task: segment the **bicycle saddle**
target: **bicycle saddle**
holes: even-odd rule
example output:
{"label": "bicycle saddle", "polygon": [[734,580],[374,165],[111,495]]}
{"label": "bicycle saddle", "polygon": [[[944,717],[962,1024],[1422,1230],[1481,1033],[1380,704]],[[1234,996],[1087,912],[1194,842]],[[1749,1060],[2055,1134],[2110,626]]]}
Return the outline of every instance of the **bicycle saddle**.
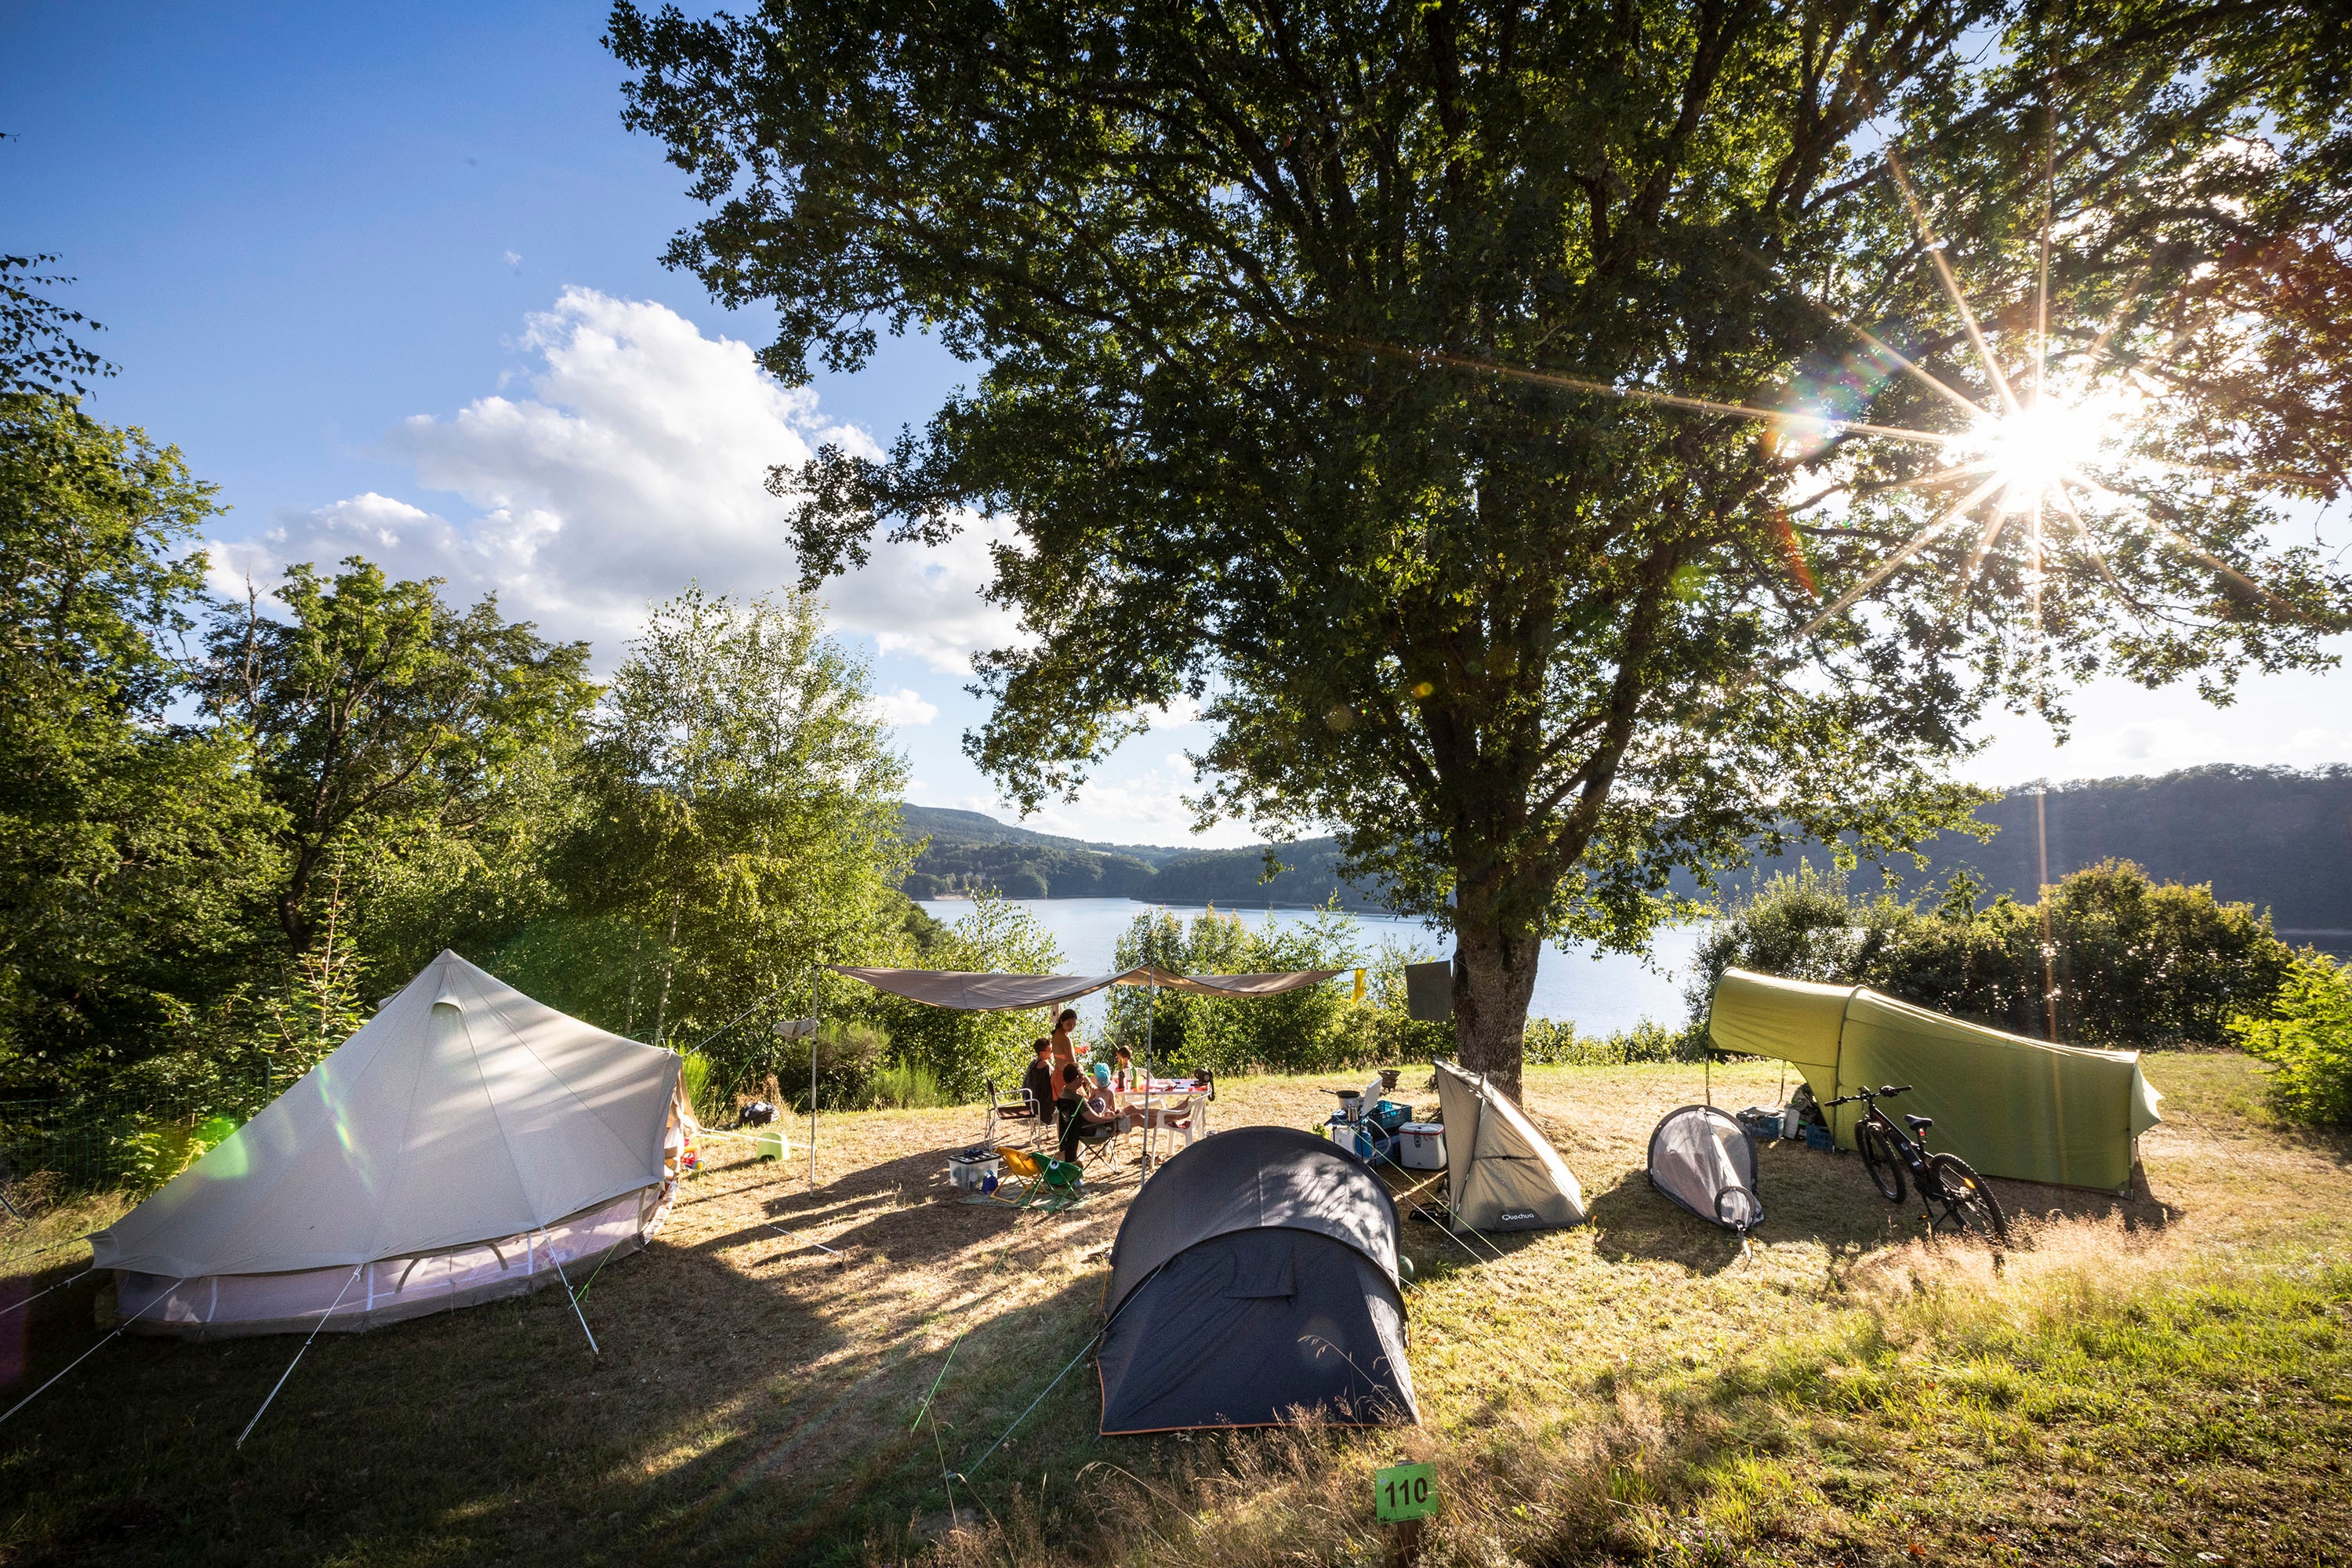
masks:
{"label": "bicycle saddle", "polygon": [[1933,1118],[1909,1114],[1906,1114],[1903,1119],[1915,1134],[1923,1132],[1933,1125]]}

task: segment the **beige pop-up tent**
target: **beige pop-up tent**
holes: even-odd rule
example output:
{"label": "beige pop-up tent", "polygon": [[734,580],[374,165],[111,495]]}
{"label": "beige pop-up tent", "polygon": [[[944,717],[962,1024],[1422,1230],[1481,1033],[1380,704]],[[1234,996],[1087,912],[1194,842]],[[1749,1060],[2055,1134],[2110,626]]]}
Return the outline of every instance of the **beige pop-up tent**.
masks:
{"label": "beige pop-up tent", "polygon": [[[1934,1117],[1930,1147],[1954,1152],[1982,1174],[2081,1187],[2122,1190],[2129,1185],[2137,1136],[2159,1121],[2158,1095],[2144,1079],[2137,1053],[2074,1047],[2039,1041],[1943,1016],[1859,987],[1801,982],[1731,969],[1718,982],[1710,1009],[1709,1030],[1715,1045],[1728,1052],[1780,1058],[1798,1066],[1819,1100],[1827,1101],[1864,1086],[1910,1085],[1913,1091],[1884,1108],[1892,1119],[1906,1113]],[[1831,1112],[1839,1147],[1852,1149],[1859,1105]]]}
{"label": "beige pop-up tent", "polygon": [[677,1055],[612,1035],[538,1003],[447,951],[274,1103],[93,1241],[95,1265],[116,1271],[120,1314],[139,1331],[208,1338],[324,1328],[347,1331],[533,1289],[606,1254],[640,1247],[666,1215],[677,1155],[692,1123],[679,1096]]}
{"label": "beige pop-up tent", "polygon": [[1550,1143],[1510,1099],[1494,1089],[1484,1076],[1440,1060],[1435,1070],[1444,1130],[1448,1173],[1448,1208],[1455,1223],[1480,1231],[1570,1226],[1586,1218],[1581,1187]]}

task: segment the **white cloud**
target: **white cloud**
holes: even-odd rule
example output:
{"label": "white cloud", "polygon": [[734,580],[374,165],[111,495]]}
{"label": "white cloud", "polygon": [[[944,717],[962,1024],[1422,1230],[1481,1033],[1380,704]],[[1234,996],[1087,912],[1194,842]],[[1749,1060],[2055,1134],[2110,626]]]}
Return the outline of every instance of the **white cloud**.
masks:
{"label": "white cloud", "polygon": [[520,266],[523,259],[522,256],[510,248],[502,253],[502,259],[505,264],[511,268]]}
{"label": "white cloud", "polygon": [[902,688],[896,691],[877,694],[869,704],[871,710],[883,722],[897,726],[927,725],[938,717],[940,709],[911,689]]}
{"label": "white cloud", "polygon": [[[311,510],[282,510],[266,536],[216,545],[219,575],[271,580],[285,563],[363,553],[400,576],[443,575],[461,599],[495,590],[508,614],[531,618],[554,636],[593,638],[604,664],[640,623],[646,601],[672,595],[694,578],[709,590],[757,595],[794,582],[798,572],[786,532],[787,506],[762,488],[771,465],[802,463],[826,440],[873,457],[879,452],[864,430],[822,421],[813,392],[786,389],[759,367],[748,344],[702,331],[666,306],[568,288],[550,311],[530,317],[519,346],[531,357],[528,396],[482,395],[447,419],[415,415],[387,435],[389,451],[410,465],[419,489],[456,495],[470,510],[453,517],[373,491]],[[824,591],[836,626],[954,673],[967,671],[972,651],[1013,640],[1013,618],[978,596],[992,573],[986,550],[998,531],[981,523],[944,548],[879,544],[868,567]]]}

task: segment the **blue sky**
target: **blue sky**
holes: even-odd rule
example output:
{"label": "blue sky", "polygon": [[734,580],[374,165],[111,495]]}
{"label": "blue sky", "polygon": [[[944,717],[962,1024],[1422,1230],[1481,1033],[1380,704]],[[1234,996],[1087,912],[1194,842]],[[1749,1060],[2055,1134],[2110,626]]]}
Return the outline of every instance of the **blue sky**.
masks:
{"label": "blue sky", "polygon": [[[766,341],[762,314],[729,314],[657,259],[669,234],[696,216],[680,174],[619,124],[621,71],[600,47],[597,5],[149,7],[16,3],[0,22],[0,246],[58,253],[79,282],[66,300],[108,325],[98,345],[124,368],[99,392],[92,412],[178,444],[234,509],[215,533],[225,572],[362,551],[409,574],[441,573],[461,592],[497,586],[507,606],[562,635],[593,637],[606,665],[641,605],[698,575],[707,587],[756,593],[789,580],[780,504],[759,491],[761,469],[820,439],[882,438],[925,417],[966,369],[924,342],[892,344],[867,372],[790,395],[758,375],[746,346]],[[2233,710],[2105,682],[2082,695],[2074,741],[2055,751],[2031,721],[2001,720],[1966,775],[1988,782],[2158,771],[2195,762],[2352,762],[2352,707],[2335,676],[2252,681]],[[1007,629],[976,597],[985,530],[941,558],[899,550],[828,594],[839,628],[868,647],[923,802],[993,809],[992,790],[960,756],[959,737],[982,712],[962,691],[961,660]],[[1182,752],[1203,733],[1180,722],[1131,742],[1087,796],[1034,825],[1117,841],[1181,842]],[[1233,824],[1205,841],[1247,841]]]}

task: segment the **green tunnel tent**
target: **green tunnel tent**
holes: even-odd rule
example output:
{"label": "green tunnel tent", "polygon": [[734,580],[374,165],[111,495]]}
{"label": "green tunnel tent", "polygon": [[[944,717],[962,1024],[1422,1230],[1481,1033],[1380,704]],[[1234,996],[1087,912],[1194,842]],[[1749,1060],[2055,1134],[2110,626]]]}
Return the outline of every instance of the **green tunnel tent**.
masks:
{"label": "green tunnel tent", "polygon": [[[1933,1117],[1930,1147],[1955,1152],[1984,1175],[2117,1192],[2129,1187],[2137,1136],[2159,1121],[2158,1092],[2146,1081],[2137,1053],[2062,1046],[1971,1024],[1858,987],[1811,983],[1729,969],[1717,984],[1707,1025],[1715,1046],[1727,1052],[1783,1058],[1798,1068],[1823,1103],[1866,1085],[1908,1084],[1914,1090],[1885,1109],[1892,1118],[1907,1113]],[[1839,1147],[1852,1150],[1861,1106],[1829,1112]]]}

